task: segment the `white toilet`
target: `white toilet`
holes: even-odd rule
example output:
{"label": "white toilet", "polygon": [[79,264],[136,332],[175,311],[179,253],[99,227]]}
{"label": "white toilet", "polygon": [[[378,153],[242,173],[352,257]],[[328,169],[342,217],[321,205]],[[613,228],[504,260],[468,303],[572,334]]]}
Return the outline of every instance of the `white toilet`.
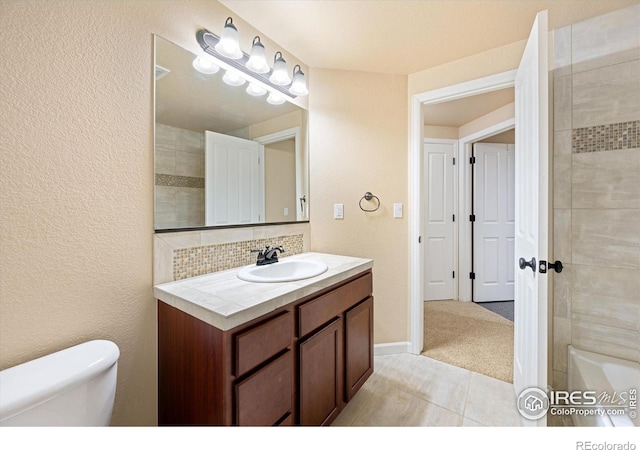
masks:
{"label": "white toilet", "polygon": [[110,424],[116,389],[117,363],[120,353],[116,343],[104,340],[93,340],[28,362],[17,366],[0,371],[0,426],[106,426]]}

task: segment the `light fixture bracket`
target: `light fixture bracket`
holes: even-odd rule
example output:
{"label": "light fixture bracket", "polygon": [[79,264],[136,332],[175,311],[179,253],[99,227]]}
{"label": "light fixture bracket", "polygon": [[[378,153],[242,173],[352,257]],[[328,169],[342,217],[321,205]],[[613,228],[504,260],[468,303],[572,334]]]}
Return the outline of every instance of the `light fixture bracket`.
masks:
{"label": "light fixture bracket", "polygon": [[261,74],[253,72],[246,68],[246,63],[250,56],[244,52],[242,58],[234,60],[226,57],[222,55],[215,50],[215,45],[220,41],[220,37],[205,29],[200,29],[196,34],[197,41],[204,51],[209,54],[231,66],[250,77],[259,81],[264,84],[269,86],[280,93],[291,99],[298,97],[290,93],[287,86],[282,86],[272,83],[269,78],[273,71],[271,68],[269,72]]}

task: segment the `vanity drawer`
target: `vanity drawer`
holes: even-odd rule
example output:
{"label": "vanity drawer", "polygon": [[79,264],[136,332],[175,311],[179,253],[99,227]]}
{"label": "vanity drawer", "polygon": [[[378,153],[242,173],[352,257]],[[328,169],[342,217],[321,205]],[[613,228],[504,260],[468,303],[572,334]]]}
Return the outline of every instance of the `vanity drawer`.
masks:
{"label": "vanity drawer", "polygon": [[293,322],[291,313],[287,312],[277,317],[259,325],[253,327],[235,336],[236,356],[235,376],[241,376],[291,345],[292,340]]}
{"label": "vanity drawer", "polygon": [[236,385],[236,425],[255,426],[270,426],[275,424],[287,413],[292,411],[293,371],[293,365],[292,350],[284,354],[243,381]]}
{"label": "vanity drawer", "polygon": [[334,290],[300,306],[298,310],[299,317],[298,336],[302,337],[340,315],[345,311],[372,294],[372,274],[369,272],[364,275]]}

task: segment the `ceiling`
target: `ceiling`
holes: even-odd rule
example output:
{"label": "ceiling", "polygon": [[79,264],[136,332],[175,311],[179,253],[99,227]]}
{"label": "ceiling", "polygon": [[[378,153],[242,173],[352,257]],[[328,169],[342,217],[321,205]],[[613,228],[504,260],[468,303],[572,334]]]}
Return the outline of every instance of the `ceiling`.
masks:
{"label": "ceiling", "polygon": [[500,108],[501,107],[514,102],[514,88],[508,88],[500,90],[436,104],[423,105],[424,119],[425,125],[436,126],[459,127]]}
{"label": "ceiling", "polygon": [[549,28],[554,29],[640,2],[640,0],[364,0],[219,0],[227,7],[311,67],[385,73],[410,74],[527,38],[537,11],[549,9]]}

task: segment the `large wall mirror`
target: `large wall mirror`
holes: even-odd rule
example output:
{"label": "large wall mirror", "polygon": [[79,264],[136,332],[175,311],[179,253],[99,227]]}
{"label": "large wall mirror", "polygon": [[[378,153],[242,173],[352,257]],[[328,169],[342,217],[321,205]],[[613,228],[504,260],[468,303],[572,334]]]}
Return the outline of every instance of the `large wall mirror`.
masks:
{"label": "large wall mirror", "polygon": [[196,55],[160,37],[155,35],[155,229],[159,231],[200,228],[296,222],[308,220],[308,176],[307,111],[289,102],[274,106],[266,101],[266,95],[255,97],[246,92],[248,82],[241,86],[231,86],[223,82],[224,68],[209,76],[194,69],[193,64]]}

